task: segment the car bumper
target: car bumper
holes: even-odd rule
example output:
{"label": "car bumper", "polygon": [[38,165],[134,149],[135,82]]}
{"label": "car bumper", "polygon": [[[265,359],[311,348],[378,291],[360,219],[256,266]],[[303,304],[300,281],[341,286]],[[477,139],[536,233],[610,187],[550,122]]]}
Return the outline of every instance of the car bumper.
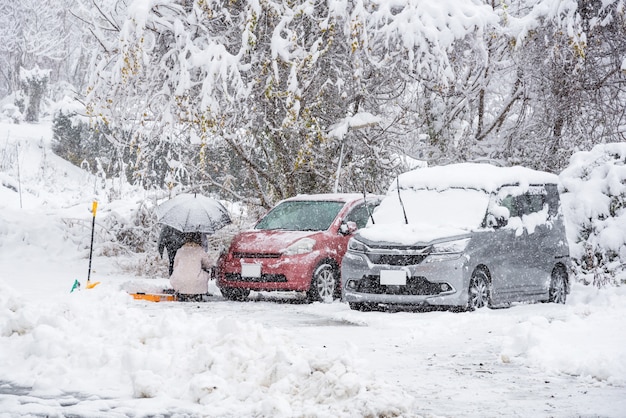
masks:
{"label": "car bumper", "polygon": [[[374,303],[394,305],[467,306],[470,273],[466,257],[459,256],[453,259],[437,261],[431,261],[427,259],[418,265],[402,266],[376,265],[371,264],[365,255],[348,252],[343,259],[341,272],[342,280],[342,300],[351,303]],[[380,276],[382,270],[404,270],[407,274],[407,280],[406,285],[388,285],[380,284]]]}
{"label": "car bumper", "polygon": [[[223,260],[220,264],[217,276],[217,287],[239,288],[262,291],[307,291],[310,286],[314,269],[317,265],[320,256],[319,252],[315,251],[305,254],[264,258],[247,258]],[[260,277],[242,277],[242,268],[243,264],[260,265]]]}

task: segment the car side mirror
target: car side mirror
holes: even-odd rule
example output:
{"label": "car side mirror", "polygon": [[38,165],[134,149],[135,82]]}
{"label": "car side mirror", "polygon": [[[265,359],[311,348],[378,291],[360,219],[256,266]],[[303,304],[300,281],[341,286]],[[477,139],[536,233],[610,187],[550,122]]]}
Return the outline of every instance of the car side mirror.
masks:
{"label": "car side mirror", "polygon": [[349,235],[355,232],[358,228],[357,224],[353,221],[349,221],[341,224],[340,229],[340,233],[344,235]]}
{"label": "car side mirror", "polygon": [[504,206],[498,205],[491,205],[488,211],[485,219],[485,223],[486,227],[491,228],[497,229],[506,226],[508,222],[510,216],[510,212],[508,208]]}
{"label": "car side mirror", "polygon": [[497,229],[502,227],[506,225],[507,224],[507,220],[503,217],[497,217],[493,214],[489,214],[486,218],[486,226],[489,228]]}

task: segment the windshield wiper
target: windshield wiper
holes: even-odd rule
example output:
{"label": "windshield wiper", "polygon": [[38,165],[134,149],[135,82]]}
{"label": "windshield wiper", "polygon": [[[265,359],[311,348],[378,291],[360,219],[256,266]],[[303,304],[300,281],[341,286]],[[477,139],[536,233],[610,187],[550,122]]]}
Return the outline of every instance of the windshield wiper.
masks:
{"label": "windshield wiper", "polygon": [[371,212],[367,203],[366,191],[365,182],[363,184],[363,192],[365,207],[368,214],[374,226],[375,223],[372,212]]}
{"label": "windshield wiper", "polygon": [[405,222],[405,224],[408,224],[408,221],[405,209],[405,207],[402,200],[400,192],[399,179],[399,174],[397,177],[397,187],[398,197],[403,211]]}

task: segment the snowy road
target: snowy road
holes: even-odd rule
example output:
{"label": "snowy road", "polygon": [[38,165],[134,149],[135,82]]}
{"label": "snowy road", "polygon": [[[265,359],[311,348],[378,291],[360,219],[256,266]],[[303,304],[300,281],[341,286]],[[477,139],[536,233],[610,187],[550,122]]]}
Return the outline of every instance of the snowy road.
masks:
{"label": "snowy road", "polygon": [[[416,398],[417,414],[427,416],[468,417],[626,417],[626,387],[604,383],[593,376],[581,377],[559,373],[556,364],[553,372],[523,364],[501,353],[515,327],[544,318],[548,323],[566,321],[572,316],[588,314],[571,305],[538,304],[514,306],[508,309],[492,310],[486,309],[472,313],[430,312],[354,312],[342,303],[308,305],[296,303],[291,295],[262,294],[256,300],[243,303],[232,302],[216,297],[205,303],[183,303],[183,309],[213,317],[235,317],[239,320],[260,322],[268,328],[277,328],[287,333],[304,348],[312,348],[352,354],[362,367],[377,377],[401,388]],[[180,308],[180,304],[146,304],[147,309],[164,310]]]}

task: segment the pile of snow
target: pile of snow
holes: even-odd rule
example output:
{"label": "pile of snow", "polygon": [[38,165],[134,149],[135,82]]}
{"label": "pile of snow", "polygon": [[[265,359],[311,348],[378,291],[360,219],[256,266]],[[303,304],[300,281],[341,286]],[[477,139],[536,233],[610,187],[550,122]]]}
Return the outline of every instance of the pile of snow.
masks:
{"label": "pile of snow", "polygon": [[626,282],[626,143],[598,144],[590,151],[577,152],[571,157],[569,165],[560,175],[562,187],[562,198],[565,216],[568,221],[568,236],[571,254],[576,264],[580,278],[586,282],[601,285],[608,282],[617,283]]}
{"label": "pile of snow", "polygon": [[[300,348],[281,330],[264,328],[261,324],[186,312],[182,309],[170,309],[166,315],[158,315],[133,301],[128,294],[102,284],[93,289],[59,296],[47,303],[35,303],[15,292],[2,279],[0,287],[0,367],[2,378],[20,386],[31,387],[39,394],[60,395],[60,391],[74,393],[97,394],[102,398],[130,399],[141,400],[141,410],[147,414],[156,414],[165,409],[180,408],[188,413],[215,416],[289,416],[300,415],[319,416],[374,416],[402,414],[408,410],[410,398],[363,374],[350,356]],[[69,408],[66,413],[80,414],[88,412]],[[12,407],[4,405],[3,410],[10,413]],[[23,406],[14,410],[24,413]]]}
{"label": "pile of snow", "polygon": [[624,303],[626,292],[625,287],[611,287],[600,289],[575,283],[568,304],[573,308],[557,317],[542,315],[533,315],[506,330],[501,355],[502,363],[519,362],[529,367],[534,367],[551,374],[562,374],[580,377],[591,382],[605,382],[611,385],[626,386],[626,325],[623,320],[626,310]]}

